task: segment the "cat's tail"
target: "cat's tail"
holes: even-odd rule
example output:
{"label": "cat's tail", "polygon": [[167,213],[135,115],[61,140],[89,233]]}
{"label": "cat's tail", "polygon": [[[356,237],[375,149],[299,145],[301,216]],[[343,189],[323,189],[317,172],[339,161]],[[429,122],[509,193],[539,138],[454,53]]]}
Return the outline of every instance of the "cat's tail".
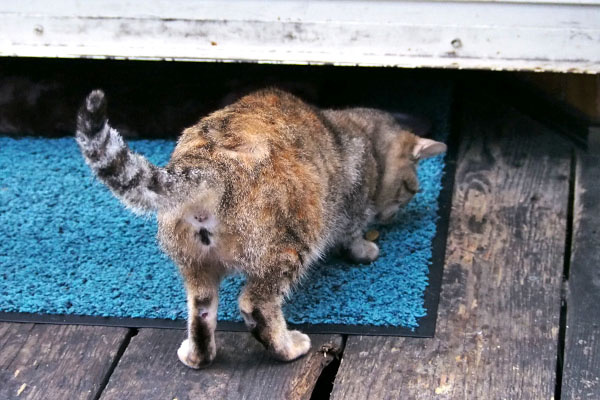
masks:
{"label": "cat's tail", "polygon": [[129,207],[138,212],[151,212],[168,206],[172,198],[171,193],[174,189],[176,178],[165,169],[158,167],[149,162],[145,157],[132,151],[117,131],[108,124],[105,94],[100,90],[94,90],[89,94],[80,108],[77,118],[76,140],[87,163],[99,179],[109,187],[113,194]]}

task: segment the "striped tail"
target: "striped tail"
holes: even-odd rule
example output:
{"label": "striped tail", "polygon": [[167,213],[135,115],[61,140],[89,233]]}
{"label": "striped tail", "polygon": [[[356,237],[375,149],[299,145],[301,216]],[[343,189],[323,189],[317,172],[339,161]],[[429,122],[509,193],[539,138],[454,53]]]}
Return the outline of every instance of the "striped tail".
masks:
{"label": "striped tail", "polygon": [[106,101],[104,93],[100,90],[94,90],[88,95],[77,116],[77,125],[76,140],[87,163],[99,179],[109,187],[113,194],[127,206],[139,213],[151,212],[167,206],[172,200],[175,178],[166,169],[158,167],[152,164],[143,156],[132,151],[118,132],[109,125],[106,110]]}

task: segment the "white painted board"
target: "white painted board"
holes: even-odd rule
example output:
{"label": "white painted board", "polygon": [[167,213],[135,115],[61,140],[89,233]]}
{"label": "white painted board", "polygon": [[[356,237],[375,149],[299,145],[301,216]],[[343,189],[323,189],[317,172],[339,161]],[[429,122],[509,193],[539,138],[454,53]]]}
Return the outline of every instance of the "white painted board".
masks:
{"label": "white painted board", "polygon": [[117,58],[140,59],[243,61],[270,63],[459,68],[503,70],[528,70],[600,73],[600,0],[558,1],[400,1],[378,0],[363,1],[345,0],[232,0],[224,1],[176,0],[130,1],[28,0],[30,1],[0,1],[0,56]]}

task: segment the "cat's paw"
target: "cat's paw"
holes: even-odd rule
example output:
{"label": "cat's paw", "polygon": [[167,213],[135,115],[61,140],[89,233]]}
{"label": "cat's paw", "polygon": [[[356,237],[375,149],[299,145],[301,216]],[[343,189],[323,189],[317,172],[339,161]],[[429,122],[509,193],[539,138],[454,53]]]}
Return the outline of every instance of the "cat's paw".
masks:
{"label": "cat's paw", "polygon": [[357,240],[351,245],[349,255],[351,259],[355,262],[360,263],[370,263],[374,261],[378,258],[379,254],[379,247],[375,243],[362,239]]}
{"label": "cat's paw", "polygon": [[194,350],[190,344],[189,339],[185,339],[180,346],[177,352],[178,357],[181,362],[187,366],[194,369],[198,369],[210,365],[214,359],[216,355],[216,348],[212,345],[210,349],[210,354],[207,355],[207,357],[202,357],[198,352]]}
{"label": "cat's paw", "polygon": [[311,342],[309,336],[299,331],[295,330],[293,331],[288,331],[285,340],[281,347],[274,351],[275,357],[283,361],[292,361],[308,353],[311,346]]}
{"label": "cat's paw", "polygon": [[311,341],[308,335],[296,330],[290,331],[290,335],[292,339],[294,351],[295,353],[293,359],[301,356],[307,354],[310,349],[311,345]]}

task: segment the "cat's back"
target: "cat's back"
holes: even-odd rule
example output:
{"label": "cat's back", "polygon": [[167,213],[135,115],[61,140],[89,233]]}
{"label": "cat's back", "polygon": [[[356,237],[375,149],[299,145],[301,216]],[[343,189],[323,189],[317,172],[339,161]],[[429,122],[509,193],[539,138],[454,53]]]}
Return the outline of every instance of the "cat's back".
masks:
{"label": "cat's back", "polygon": [[171,159],[176,162],[182,159],[193,160],[195,155],[198,159],[208,158],[222,162],[231,161],[245,168],[253,169],[282,157],[289,160],[291,156],[310,157],[316,150],[329,147],[328,132],[315,109],[289,93],[276,89],[265,89],[243,97],[234,103],[205,117],[195,125],[184,130]]}

